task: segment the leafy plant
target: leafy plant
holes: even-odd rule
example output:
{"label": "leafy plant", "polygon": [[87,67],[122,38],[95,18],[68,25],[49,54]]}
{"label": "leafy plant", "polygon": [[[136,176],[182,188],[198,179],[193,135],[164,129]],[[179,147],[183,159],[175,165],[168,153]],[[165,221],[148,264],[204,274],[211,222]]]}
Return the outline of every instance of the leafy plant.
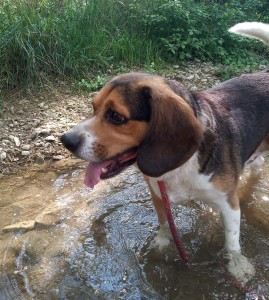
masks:
{"label": "leafy plant", "polygon": [[268,0],[229,0],[225,1],[211,0],[110,0],[89,0],[85,1],[71,0],[52,1],[48,0],[37,1],[33,0],[2,0],[0,4],[0,89],[14,88],[38,82],[44,78],[51,76],[66,76],[79,80],[83,78],[91,78],[96,74],[108,74],[111,64],[117,69],[122,65],[130,69],[143,66],[148,66],[153,62],[157,64],[166,62],[179,64],[196,58],[203,61],[219,62],[223,64],[241,65],[238,61],[246,59],[254,53],[260,56],[268,57],[268,50],[264,47],[250,39],[245,39],[243,43],[241,38],[226,32],[229,27],[241,21],[262,21],[269,22],[269,7]]}
{"label": "leafy plant", "polygon": [[0,114],[3,112],[3,108],[4,100],[1,96],[0,98]]}
{"label": "leafy plant", "polygon": [[96,91],[103,87],[106,82],[108,81],[108,77],[104,76],[100,76],[98,75],[92,79],[88,81],[87,81],[84,79],[83,79],[79,82],[79,86],[83,88],[85,88],[90,91]]}

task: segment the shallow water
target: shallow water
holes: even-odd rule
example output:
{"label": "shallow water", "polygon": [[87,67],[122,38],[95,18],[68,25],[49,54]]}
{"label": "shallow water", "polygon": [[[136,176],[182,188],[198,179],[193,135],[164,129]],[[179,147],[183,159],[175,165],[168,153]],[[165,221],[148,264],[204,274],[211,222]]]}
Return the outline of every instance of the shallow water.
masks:
{"label": "shallow water", "polygon": [[[244,299],[244,293],[234,286],[223,268],[219,253],[221,252],[224,238],[222,225],[218,213],[198,201],[177,208],[173,211],[182,239],[190,258],[190,269],[183,265],[173,244],[167,252],[161,253],[152,247],[152,241],[158,228],[158,224],[147,187],[141,175],[134,168],[130,168],[115,178],[100,182],[93,191],[83,186],[84,163],[70,161],[38,170],[32,169],[18,176],[3,177],[0,181],[1,194],[0,199],[0,260],[1,264],[0,283],[0,300],[33,299],[86,299],[219,299]],[[240,197],[247,201],[242,206],[241,243],[244,255],[248,257],[256,269],[256,275],[248,284],[248,288],[258,290],[262,299],[269,299],[269,162],[260,177],[247,180],[247,172],[242,179],[243,184],[239,191]]]}

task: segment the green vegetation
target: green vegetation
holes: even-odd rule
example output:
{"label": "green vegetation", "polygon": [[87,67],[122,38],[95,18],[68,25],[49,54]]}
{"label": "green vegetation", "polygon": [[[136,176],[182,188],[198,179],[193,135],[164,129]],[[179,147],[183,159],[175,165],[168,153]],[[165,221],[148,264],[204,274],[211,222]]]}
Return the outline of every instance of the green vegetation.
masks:
{"label": "green vegetation", "polygon": [[4,101],[2,97],[0,97],[0,116],[2,114],[3,110],[3,105]]}
{"label": "green vegetation", "polygon": [[112,69],[120,72],[122,65],[127,68],[149,66],[154,62],[156,66],[166,63],[182,63],[196,58],[205,61],[220,62],[230,67],[220,70],[221,75],[229,77],[232,71],[246,65],[253,65],[261,61],[261,57],[269,57],[269,51],[259,43],[250,39],[244,39],[226,32],[230,26],[243,21],[260,21],[269,22],[269,5],[268,0],[206,0],[202,1],[184,0],[53,0],[2,0],[0,4],[0,89],[8,89],[30,84],[52,76],[67,76],[81,81],[82,86],[88,84],[81,78],[98,77],[93,82],[97,89],[102,82],[104,73],[108,73]]}

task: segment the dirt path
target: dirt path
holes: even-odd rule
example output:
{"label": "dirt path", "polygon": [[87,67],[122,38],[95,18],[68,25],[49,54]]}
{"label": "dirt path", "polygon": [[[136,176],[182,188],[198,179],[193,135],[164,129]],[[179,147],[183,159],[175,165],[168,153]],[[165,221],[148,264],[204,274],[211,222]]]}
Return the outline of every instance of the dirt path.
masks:
{"label": "dirt path", "polygon": [[64,150],[58,138],[68,129],[91,113],[91,101],[93,93],[86,94],[82,96],[76,95],[72,92],[69,92],[67,86],[55,88],[51,86],[32,93],[12,93],[5,99],[3,112],[0,121],[0,169],[2,174],[8,174],[15,173],[19,170],[30,165],[37,164],[43,164],[48,161],[57,161],[70,156],[68,152]]}
{"label": "dirt path", "polygon": [[[78,91],[75,92],[74,86],[59,82],[56,84],[51,84],[44,87],[40,90],[24,92],[12,92],[5,96],[2,112],[0,115],[0,177],[9,174],[16,173],[29,165],[38,164],[42,164],[48,161],[57,161],[70,156],[68,152],[64,150],[58,138],[70,127],[91,114],[91,99],[95,93],[85,92],[80,96]],[[184,68],[177,66],[163,72],[167,77],[182,81],[191,89],[197,89],[201,90],[215,85],[219,81],[214,74],[215,68],[213,65],[196,62],[188,65],[188,67]]]}

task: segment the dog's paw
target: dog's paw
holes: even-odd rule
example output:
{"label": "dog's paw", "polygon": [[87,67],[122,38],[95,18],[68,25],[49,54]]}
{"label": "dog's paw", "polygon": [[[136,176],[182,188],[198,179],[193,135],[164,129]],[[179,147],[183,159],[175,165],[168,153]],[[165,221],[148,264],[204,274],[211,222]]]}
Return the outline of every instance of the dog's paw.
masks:
{"label": "dog's paw", "polygon": [[251,279],[254,275],[255,274],[255,270],[253,266],[248,260],[247,258],[240,253],[236,252],[230,252],[225,255],[225,257],[228,261],[227,265],[226,266],[228,270],[231,274],[234,277],[239,281],[245,283]]}
{"label": "dog's paw", "polygon": [[264,159],[262,155],[261,155],[257,157],[251,162],[250,163],[249,165],[250,169],[250,176],[259,176],[262,172],[262,168],[264,164]]}
{"label": "dog's paw", "polygon": [[167,223],[163,225],[160,225],[160,228],[156,236],[153,240],[153,247],[158,250],[161,251],[165,250],[170,244],[172,236],[171,235],[170,229],[168,223]]}

